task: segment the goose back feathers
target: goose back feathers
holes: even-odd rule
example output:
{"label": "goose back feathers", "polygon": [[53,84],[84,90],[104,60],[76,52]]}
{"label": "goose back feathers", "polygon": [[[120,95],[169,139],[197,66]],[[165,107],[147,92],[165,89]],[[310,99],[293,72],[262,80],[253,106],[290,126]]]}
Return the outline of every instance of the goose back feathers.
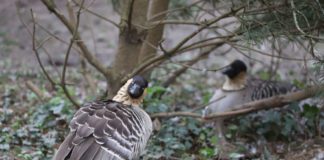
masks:
{"label": "goose back feathers", "polygon": [[[137,160],[144,149],[152,131],[152,122],[149,116],[139,105],[142,101],[147,86],[147,82],[140,79],[140,81],[135,81],[131,79],[123,86],[113,100],[96,101],[84,104],[75,114],[69,125],[71,131],[60,146],[53,160],[119,160],[123,159],[128,160]],[[132,92],[132,96],[128,94]],[[128,87],[132,84],[132,87]]]}

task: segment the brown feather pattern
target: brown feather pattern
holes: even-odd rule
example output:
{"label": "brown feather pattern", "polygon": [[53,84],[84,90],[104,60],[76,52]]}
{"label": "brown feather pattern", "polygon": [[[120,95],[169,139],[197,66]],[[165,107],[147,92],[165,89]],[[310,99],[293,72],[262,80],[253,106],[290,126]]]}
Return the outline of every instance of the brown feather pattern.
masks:
{"label": "brown feather pattern", "polygon": [[77,111],[70,123],[70,132],[58,150],[53,160],[62,160],[66,159],[81,160],[118,159],[137,159],[142,151],[143,151],[152,131],[152,123],[149,117],[144,110],[137,106],[124,105],[124,104],[111,100],[105,101],[97,101],[85,104],[81,109]]}

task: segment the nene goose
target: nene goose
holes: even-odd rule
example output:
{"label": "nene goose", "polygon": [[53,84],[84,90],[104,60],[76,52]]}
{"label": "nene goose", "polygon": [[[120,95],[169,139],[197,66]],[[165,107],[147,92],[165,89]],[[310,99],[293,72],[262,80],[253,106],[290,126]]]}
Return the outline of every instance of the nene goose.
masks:
{"label": "nene goose", "polygon": [[53,160],[115,160],[124,159],[131,160],[138,159],[141,153],[144,149],[152,131],[152,123],[148,114],[138,106],[142,103],[148,84],[146,80],[140,76],[136,76],[127,81],[125,85],[119,90],[117,94],[112,100],[96,101],[86,104],[76,112],[70,123],[70,132],[63,142],[60,146]]}
{"label": "nene goose", "polygon": [[[226,75],[226,79],[221,89],[217,89],[212,97],[210,101],[210,105],[205,108],[203,112],[203,116],[213,113],[218,113],[230,111],[240,108],[234,108],[237,106],[251,101],[258,100],[281,94],[285,94],[292,91],[296,90],[296,87],[288,83],[283,82],[267,81],[252,78],[247,76],[247,68],[244,62],[240,60],[236,60],[230,64],[222,73]],[[223,118],[219,118],[214,121],[214,128],[216,133],[219,138],[219,144],[226,143],[223,133]]]}

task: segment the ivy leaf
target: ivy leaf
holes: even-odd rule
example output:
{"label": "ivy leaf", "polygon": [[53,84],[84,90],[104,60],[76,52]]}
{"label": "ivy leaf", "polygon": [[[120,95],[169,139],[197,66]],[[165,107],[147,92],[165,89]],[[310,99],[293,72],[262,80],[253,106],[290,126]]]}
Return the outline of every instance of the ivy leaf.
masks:
{"label": "ivy leaf", "polygon": [[313,119],[318,115],[320,110],[316,106],[312,106],[308,104],[304,104],[306,105],[303,105],[304,110],[303,113],[304,116],[309,119]]}
{"label": "ivy leaf", "polygon": [[231,158],[238,159],[244,157],[244,155],[239,153],[230,153],[229,156]]}
{"label": "ivy leaf", "polygon": [[214,156],[215,152],[213,148],[203,148],[199,150],[199,153],[204,156],[206,157],[210,157]]}
{"label": "ivy leaf", "polygon": [[61,103],[57,105],[50,108],[52,109],[49,109],[54,113],[52,114],[59,115],[61,114],[63,110],[65,105],[63,104],[65,103]]}
{"label": "ivy leaf", "polygon": [[215,135],[211,137],[210,141],[212,145],[216,145],[218,142],[218,137]]}

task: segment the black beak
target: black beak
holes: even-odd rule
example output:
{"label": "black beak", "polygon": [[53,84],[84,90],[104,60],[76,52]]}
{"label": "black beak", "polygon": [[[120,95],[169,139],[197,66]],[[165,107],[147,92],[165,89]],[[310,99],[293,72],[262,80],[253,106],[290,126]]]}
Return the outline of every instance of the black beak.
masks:
{"label": "black beak", "polygon": [[223,74],[227,76],[227,77],[231,79],[236,78],[234,77],[238,75],[240,71],[236,70],[229,66],[229,67],[224,69],[222,72]]}
{"label": "black beak", "polygon": [[230,67],[226,67],[222,72],[222,74],[227,75],[228,75],[233,72],[233,69],[229,66]]}

